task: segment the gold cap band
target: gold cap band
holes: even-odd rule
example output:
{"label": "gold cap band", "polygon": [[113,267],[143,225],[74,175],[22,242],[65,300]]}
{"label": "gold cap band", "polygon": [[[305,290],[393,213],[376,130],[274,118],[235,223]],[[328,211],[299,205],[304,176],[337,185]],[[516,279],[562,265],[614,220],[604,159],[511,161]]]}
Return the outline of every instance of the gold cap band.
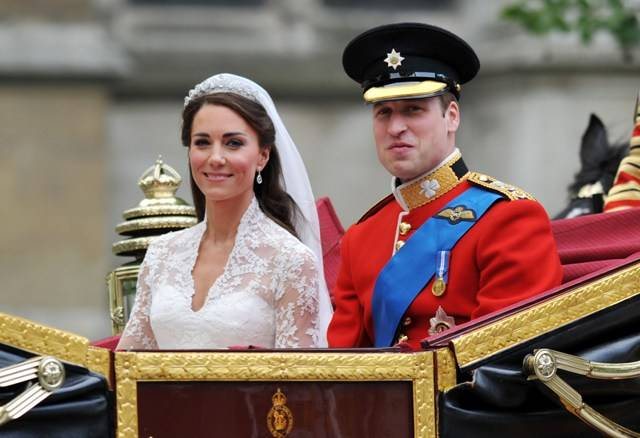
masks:
{"label": "gold cap band", "polygon": [[410,82],[405,84],[401,83],[397,83],[382,87],[371,87],[363,94],[364,100],[368,103],[374,103],[389,100],[415,98],[429,97],[441,94],[445,91],[448,86],[446,83],[429,80],[418,83]]}

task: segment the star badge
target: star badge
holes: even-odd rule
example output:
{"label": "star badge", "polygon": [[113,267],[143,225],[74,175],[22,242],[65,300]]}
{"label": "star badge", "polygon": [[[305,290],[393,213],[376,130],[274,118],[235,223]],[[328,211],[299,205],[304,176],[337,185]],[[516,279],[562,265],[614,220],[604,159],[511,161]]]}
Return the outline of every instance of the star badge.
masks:
{"label": "star badge", "polygon": [[443,308],[439,306],[434,317],[430,319],[430,323],[429,334],[434,335],[440,333],[445,330],[452,328],[455,324],[455,319],[452,317],[447,315]]}
{"label": "star badge", "polygon": [[395,51],[395,49],[392,49],[392,51],[388,53],[387,52],[387,56],[384,60],[388,67],[393,68],[395,71],[400,65],[401,67],[402,62],[405,58],[401,56],[401,54],[400,53]]}

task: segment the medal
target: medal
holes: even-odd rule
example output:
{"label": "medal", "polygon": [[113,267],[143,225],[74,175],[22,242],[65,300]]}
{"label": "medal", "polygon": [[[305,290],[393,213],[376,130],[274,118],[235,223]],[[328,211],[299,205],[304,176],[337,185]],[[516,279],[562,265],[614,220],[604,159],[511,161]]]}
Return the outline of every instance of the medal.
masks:
{"label": "medal", "polygon": [[442,296],[445,292],[448,278],[448,271],[450,251],[442,250],[436,253],[436,265],[437,269],[436,278],[433,283],[431,289],[434,296],[438,297]]}
{"label": "medal", "polygon": [[433,295],[439,297],[443,295],[446,289],[446,284],[443,278],[438,277],[434,282],[432,286],[432,291]]}

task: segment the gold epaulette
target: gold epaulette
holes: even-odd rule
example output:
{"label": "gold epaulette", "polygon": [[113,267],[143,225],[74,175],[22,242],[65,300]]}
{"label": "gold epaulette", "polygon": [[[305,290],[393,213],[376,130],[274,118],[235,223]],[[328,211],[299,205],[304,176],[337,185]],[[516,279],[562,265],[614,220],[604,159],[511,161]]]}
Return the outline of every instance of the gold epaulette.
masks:
{"label": "gold epaulette", "polygon": [[476,172],[471,172],[468,177],[468,181],[496,192],[500,193],[511,200],[522,200],[520,199],[536,200],[533,196],[518,187],[505,183],[487,175]]}

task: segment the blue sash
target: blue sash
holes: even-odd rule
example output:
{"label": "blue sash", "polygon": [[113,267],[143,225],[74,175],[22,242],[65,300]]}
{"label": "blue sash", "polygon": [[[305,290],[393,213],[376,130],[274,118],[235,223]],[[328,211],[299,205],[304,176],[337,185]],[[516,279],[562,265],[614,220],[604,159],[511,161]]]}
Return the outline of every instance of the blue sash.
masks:
{"label": "blue sash", "polygon": [[[476,187],[471,187],[448,203],[439,214],[428,219],[387,263],[381,271],[377,278],[372,299],[372,307],[374,327],[375,347],[387,347],[392,345],[399,323],[406,310],[415,298],[431,279],[436,271],[436,255],[438,251],[452,249],[457,242],[496,201],[503,197],[499,194]],[[462,206],[469,216],[469,211],[473,212],[474,220],[454,217],[448,219],[441,213]]]}

